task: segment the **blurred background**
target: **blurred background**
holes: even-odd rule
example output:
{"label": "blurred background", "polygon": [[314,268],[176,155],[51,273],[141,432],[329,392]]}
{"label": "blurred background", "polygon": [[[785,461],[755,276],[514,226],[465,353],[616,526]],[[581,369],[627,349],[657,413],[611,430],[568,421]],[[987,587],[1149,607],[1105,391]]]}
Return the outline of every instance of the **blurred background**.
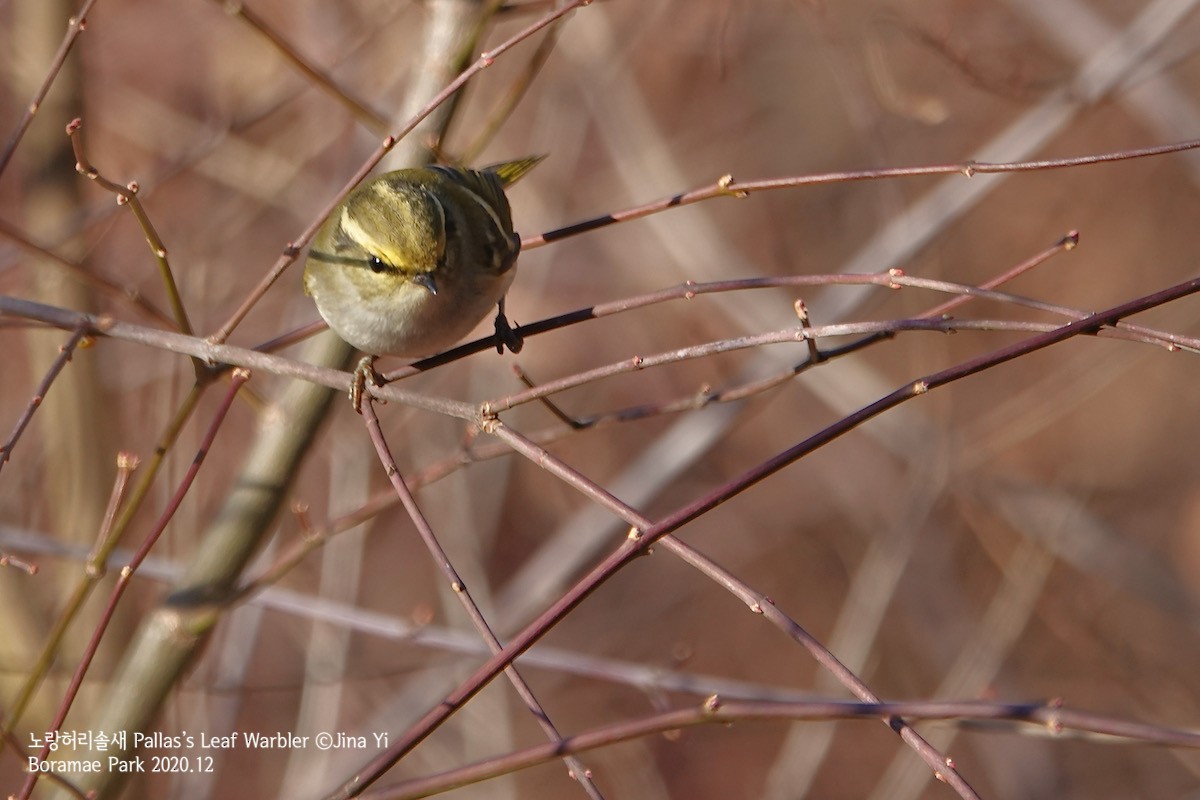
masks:
{"label": "blurred background", "polygon": [[[863,426],[683,528],[678,536],[771,598],[886,699],[1065,700],[1068,706],[1175,727],[1199,727],[1200,363],[1191,354],[1101,337],[1081,337],[939,390]],[[440,152],[478,165],[544,152],[550,157],[509,193],[517,229],[528,236],[712,183],[875,167],[1049,158],[1127,149],[1200,136],[1197,2],[1085,0],[597,1],[568,18],[527,93],[494,137],[480,141],[545,36],[526,41],[469,84]],[[77,173],[64,125],[82,116],[89,160],[114,182],[133,182],[164,243],[196,332],[212,333],[372,152],[383,135],[294,67],[260,30],[273,32],[383,120],[399,120],[429,8],[406,0],[249,0],[259,31],[230,3],[102,0],[0,180],[0,293],[161,327],[128,293],[166,308],[154,257],[129,209]],[[528,250],[507,304],[519,324],[691,281],[889,270],[965,283],[983,283],[1078,230],[1081,242],[1005,288],[1084,311],[1106,308],[1197,274],[1200,155],[1184,154],[1066,170],[828,184],[700,203]],[[289,502],[251,576],[316,528],[370,505],[386,507],[310,554],[270,590],[231,611],[159,717],[158,731],[399,734],[483,661],[478,640],[392,496],[359,417],[339,397],[295,483]],[[802,650],[721,588],[660,549],[608,582],[518,664],[564,734],[699,702],[704,697],[849,697]],[[0,568],[0,712],[6,716],[94,542],[122,449],[147,458],[193,382],[187,359],[131,343],[104,341],[75,354],[0,476],[0,549],[39,564],[37,576]],[[908,381],[1021,338],[1017,333],[907,333],[742,400],[571,431],[541,406],[522,406],[504,420],[653,519],[675,509]],[[501,639],[511,636],[621,540],[626,526],[535,465],[496,449],[461,423],[390,403],[379,410],[403,474],[421,486],[417,499]],[[606,798],[909,798],[953,796],[884,724],[756,722],[649,737],[584,755]],[[914,316],[946,298],[912,289],[833,287],[716,294],[609,317],[530,339],[519,357],[485,352],[405,381],[404,387],[475,402],[521,390],[513,363],[541,382],[638,355],[797,325],[792,303],[802,296],[815,323]],[[1200,757],[1188,750],[944,723],[919,726],[984,797],[1200,797]],[[120,607],[65,728],[88,730],[138,624],[189,558],[235,479],[262,406],[286,381],[256,373],[170,527]],[[216,755],[212,774],[143,776],[128,787],[133,797],[321,797],[377,751],[234,750]],[[581,418],[734,388],[803,361],[803,343],[744,350],[597,382],[555,397],[562,411]],[[384,779],[413,778],[544,740],[510,687],[498,680]],[[62,0],[0,0],[0,118],[6,138],[46,74],[76,3]],[[0,429],[14,424],[68,334],[0,321]],[[15,792],[30,733],[46,729],[112,583],[108,577],[84,610],[0,762],[0,784]],[[249,347],[318,319],[294,265],[229,340]],[[185,473],[223,390],[205,394],[122,544],[136,548]],[[583,797],[557,762],[451,793],[450,797]],[[1200,302],[1193,297],[1138,317],[1146,325],[1196,336]],[[483,36],[491,47],[530,23],[548,4],[506,5]],[[956,316],[1062,321],[1011,306],[974,301]],[[107,278],[117,292],[78,278],[62,261]]]}

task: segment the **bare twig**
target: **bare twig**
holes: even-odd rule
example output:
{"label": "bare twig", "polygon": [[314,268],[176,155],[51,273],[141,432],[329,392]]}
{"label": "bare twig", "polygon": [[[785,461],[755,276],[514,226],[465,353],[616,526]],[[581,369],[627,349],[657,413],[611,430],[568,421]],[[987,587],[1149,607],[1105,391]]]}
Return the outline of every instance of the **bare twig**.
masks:
{"label": "bare twig", "polygon": [[[194,357],[210,363],[232,365],[300,379],[319,385],[342,390],[349,388],[352,377],[350,373],[229,345],[210,343],[204,339],[127,323],[5,296],[0,296],[0,318],[11,316],[37,320],[70,329],[81,326],[91,335],[119,339],[148,345]],[[393,387],[370,387],[373,396],[464,419],[474,419],[477,411],[469,404],[430,396],[426,394],[399,390]]]}
{"label": "bare twig", "polygon": [[77,14],[70,18],[67,23],[67,31],[59,48],[55,55],[39,88],[35,91],[34,95],[0,155],[0,175],[6,169],[16,149],[27,130],[63,66],[77,38],[86,28],[86,17],[97,0],[84,0]]}
{"label": "bare twig", "polygon": [[475,138],[463,151],[460,157],[462,162],[468,165],[473,164],[478,156],[485,148],[519,104],[553,52],[564,20],[560,18],[546,30],[544,37],[539,41],[533,53],[523,66],[520,72],[513,80],[508,90],[500,100]]}
{"label": "bare twig", "polygon": [[[569,432],[697,409],[716,403],[735,402],[775,387],[816,365],[810,360],[804,360],[785,372],[717,390],[705,387],[684,397],[596,413],[581,419],[573,418],[546,397],[539,398],[552,414],[566,425],[566,429],[557,427],[527,435],[529,441],[542,445],[561,439]],[[331,536],[354,528],[394,505],[396,501],[393,492],[379,492],[363,506],[322,526],[305,531],[304,538],[285,553],[266,571],[246,585],[243,590],[249,594],[277,581],[303,560],[306,555],[322,545]],[[408,477],[407,482],[414,489],[437,481],[458,469],[482,461],[508,455],[512,450],[501,441],[471,446]],[[1072,250],[1078,243],[1078,233],[1072,230],[1058,242],[980,285],[984,289],[992,289],[1044,263],[1055,254]],[[823,351],[822,362],[856,352],[887,335],[876,335]],[[941,314],[969,300],[971,295],[961,295],[922,313],[918,319]],[[527,388],[533,390],[538,385],[515,363],[512,368]]]}
{"label": "bare twig", "polygon": [[145,298],[134,288],[123,285],[116,280],[90,268],[86,269],[79,264],[56,253],[43,245],[36,243],[19,230],[3,220],[0,220],[0,235],[10,240],[20,248],[28,253],[50,260],[69,271],[73,277],[131,305],[139,312],[167,326],[173,326],[175,322],[171,317]]}
{"label": "bare twig", "polygon": [[[122,186],[104,177],[88,160],[83,143],[82,120],[77,118],[66,126],[66,132],[71,141],[76,161],[76,171],[118,196],[118,205],[127,205],[135,216],[158,264],[160,273],[178,329],[189,336],[193,331],[170,266],[166,247],[137,196],[139,187],[135,181]],[[197,370],[202,369],[202,365],[195,364]]]}
{"label": "bare twig", "polygon": [[[1088,316],[1088,312],[988,288],[997,283],[991,282],[982,287],[905,275],[903,271],[894,269],[884,273],[864,274],[823,274],[772,276],[700,283],[689,281],[672,287],[579,309],[515,328],[521,337],[531,337],[593,319],[597,319],[680,299],[689,300],[700,295],[769,288],[829,285],[864,285],[891,288],[909,287],[1012,304],[1076,319]],[[494,347],[494,337],[484,337],[386,373],[383,377],[385,382],[391,382]],[[1169,350],[1182,349],[1200,351],[1200,338],[1166,332],[1122,321],[1113,326],[1129,332],[1133,338],[1154,343]]]}
{"label": "bare twig", "polygon": [[577,8],[587,5],[592,0],[571,0],[561,7],[548,13],[492,50],[484,52],[465,70],[432,99],[394,134],[387,136],[342,189],[327,204],[308,227],[295,239],[287,245],[277,261],[229,319],[210,338],[214,343],[224,342],[271,286],[296,259],[332,211],[379,163],[399,141],[478,73],[487,68],[503,53]]}
{"label": "bare twig", "polygon": [[[886,411],[941,386],[991,368],[1081,334],[1091,334],[1106,324],[1200,291],[1200,277],[1120,305],[931,374],[903,386],[735,478],[664,517],[646,530],[632,530],[626,540],[525,628],[516,634],[500,654],[494,656],[397,739],[395,743],[329,796],[333,800],[358,796],[491,681],[494,677],[620,569],[660,539],[815,450]],[[486,424],[485,430],[498,434],[506,427],[497,419]],[[966,783],[958,790],[962,796],[975,796]],[[570,482],[570,475],[558,476]]]}
{"label": "bare twig", "polygon": [[[1023,321],[934,319],[917,318],[847,323],[822,326],[803,325],[759,334],[714,341],[643,356],[639,355],[537,385],[524,391],[486,402],[483,407],[485,415],[497,413],[534,401],[541,401],[550,395],[618,375],[714,355],[776,344],[808,343],[811,350],[820,338],[859,335],[867,335],[879,340],[904,331],[932,331],[948,333],[969,330],[1021,332],[1048,332],[1058,328],[1056,324]],[[819,363],[827,358],[823,353],[805,360],[805,366]],[[584,427],[578,422],[568,422],[574,427]]]}
{"label": "bare twig", "polygon": [[[493,655],[503,650],[501,644],[444,550],[400,473],[381,429],[374,407],[374,402],[369,399],[362,405],[362,412],[370,437],[394,491],[416,527],[425,546],[452,590],[463,606],[472,624]],[[562,745],[563,738],[527,683],[511,663],[505,670],[506,676],[553,745]],[[592,773],[578,758],[568,755],[563,759],[570,776],[580,783],[586,794],[594,800],[604,800],[592,779]]]}
{"label": "bare twig", "polygon": [[509,753],[437,775],[407,781],[363,795],[371,800],[408,800],[440,793],[550,761],[562,753],[578,753],[677,729],[710,724],[730,725],[736,722],[776,720],[808,721],[855,720],[892,717],[926,721],[981,722],[1010,721],[1042,729],[1057,737],[1070,730],[1099,735],[1130,743],[1154,743],[1173,747],[1200,748],[1200,731],[1169,728],[1062,708],[1061,702],[1037,703],[996,703],[928,701],[875,703],[839,701],[819,701],[792,703],[741,701],[726,701],[715,695],[696,707],[672,710],[604,726],[567,738],[560,747],[541,745]]}
{"label": "bare twig", "polygon": [[[331,405],[333,393],[302,380],[290,382],[277,394],[248,447],[237,478],[205,529],[202,540],[167,601],[141,622],[139,636],[129,652],[96,724],[107,729],[144,731],[228,609],[226,602],[237,595],[236,585],[243,570],[268,532]],[[455,61],[468,36],[475,3],[430,2],[431,16],[421,58],[424,72],[441,73],[445,64]],[[345,368],[353,350],[334,335],[318,336],[304,352],[310,362]],[[113,791],[124,778],[118,773],[87,775],[87,786],[100,792]],[[172,632],[184,624],[194,636],[183,641]],[[424,89],[413,92],[414,103],[424,103],[429,94]],[[289,263],[300,250],[288,250],[277,264]],[[172,601],[188,597],[186,608]],[[475,409],[459,407],[460,413],[473,413]],[[454,404],[443,409],[456,416]],[[400,166],[416,166],[406,161]]]}
{"label": "bare twig", "polygon": [[39,572],[39,568],[36,563],[27,561],[11,554],[0,552],[0,568],[7,567],[11,567],[22,571],[31,576],[35,575]]}
{"label": "bare twig", "polygon": [[[739,599],[752,613],[761,615],[808,651],[811,656],[838,681],[864,702],[876,703],[881,699],[813,635],[774,604],[768,596],[756,590],[710,559],[668,532],[659,541],[663,547]],[[655,528],[654,523],[572,468],[507,426],[497,424],[492,432],[514,450],[553,474],[630,525],[630,538],[637,542],[643,532]],[[954,770],[952,762],[934,747],[901,717],[886,717],[882,720],[905,741],[925,762],[934,773],[940,775],[964,798],[977,798],[974,789]]]}
{"label": "bare twig", "polygon": [[0,449],[0,472],[9,460],[20,437],[32,419],[34,414],[44,400],[54,380],[71,359],[77,346],[87,337],[86,329],[81,327],[76,329],[66,343],[59,348],[59,354],[51,365],[20,418],[19,418],[9,439]]}
{"label": "bare twig", "polygon": [[[158,540],[189,490],[222,425],[239,389],[251,377],[247,370],[236,370],[228,391],[212,420],[192,463],[170,501],[127,566],[123,568],[94,631],[51,724],[46,730],[56,732],[60,730],[116,609],[135,572]],[[40,775],[37,770],[30,772],[18,796],[22,800],[29,798]],[[43,762],[51,749],[48,741],[36,757]]]}
{"label": "bare twig", "polygon": [[[157,443],[148,467],[143,472],[116,520],[109,520],[107,513],[102,526],[104,537],[87,557],[89,565],[104,565],[151,489],[160,467],[198,403],[204,387],[197,382],[176,411]],[[7,717],[0,728],[4,732],[11,732],[20,721],[39,686],[53,664],[69,625],[76,618],[97,582],[96,568],[89,566],[83,573],[48,634],[37,659],[26,675],[17,698],[11,704]],[[119,456],[117,461],[120,492],[123,496],[120,472],[132,470],[136,463],[134,459]],[[116,485],[110,498],[118,494]]]}
{"label": "bare twig", "polygon": [[387,119],[345,88],[341,86],[297,51],[288,41],[255,12],[246,7],[245,3],[238,0],[214,0],[229,14],[236,16],[249,27],[270,42],[282,56],[307,78],[348,109],[356,119],[377,134],[387,133],[389,124]]}
{"label": "bare twig", "polygon": [[[1044,263],[1054,256],[1066,252],[1072,251],[1079,245],[1080,235],[1078,231],[1072,230],[1054,244],[998,275],[979,285],[981,290],[992,290],[999,286],[1009,282]],[[947,313],[969,301],[970,297],[966,294],[950,299],[922,313],[921,317],[936,317]],[[1067,309],[1056,309],[1055,312],[1062,313]]]}
{"label": "bare twig", "polygon": [[629,221],[670,209],[720,197],[744,198],[755,192],[794,188],[802,186],[919,176],[959,174],[969,178],[977,174],[1009,173],[1068,168],[1169,154],[1200,148],[1200,138],[1176,143],[1067,158],[1006,162],[986,162],[970,161],[946,164],[844,171],[750,181],[737,181],[730,175],[725,175],[710,185],[650,202],[643,205],[589,219],[522,240],[522,249],[532,249],[563,238],[588,232],[616,223]]}

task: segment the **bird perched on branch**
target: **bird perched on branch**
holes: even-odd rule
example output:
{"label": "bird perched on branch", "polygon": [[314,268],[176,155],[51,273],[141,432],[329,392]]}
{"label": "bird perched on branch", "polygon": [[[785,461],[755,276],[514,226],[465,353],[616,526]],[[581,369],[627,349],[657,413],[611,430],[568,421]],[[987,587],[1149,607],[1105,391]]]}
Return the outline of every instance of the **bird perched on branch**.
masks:
{"label": "bird perched on branch", "polygon": [[[495,305],[497,348],[519,352],[522,342],[504,316],[504,296],[513,280],[521,239],[513,230],[509,204],[504,190],[531,170],[543,157],[538,156],[498,164],[477,170],[436,165],[400,170],[382,175],[358,187],[339,204],[321,226],[308,253],[304,277],[305,291],[312,296],[322,317],[339,336],[369,356],[394,355],[414,358],[431,355],[459,342]],[[373,359],[364,359],[368,370]]]}

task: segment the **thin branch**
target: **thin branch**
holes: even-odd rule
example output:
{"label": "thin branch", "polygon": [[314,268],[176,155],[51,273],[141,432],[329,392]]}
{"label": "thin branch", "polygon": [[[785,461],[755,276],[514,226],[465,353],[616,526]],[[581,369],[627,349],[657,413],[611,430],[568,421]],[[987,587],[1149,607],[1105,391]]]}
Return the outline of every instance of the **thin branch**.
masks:
{"label": "thin branch", "polygon": [[125,497],[129,479],[140,464],[140,460],[134,453],[123,451],[118,454],[116,461],[117,473],[96,541],[86,560],[84,572],[88,578],[94,581],[98,580],[106,574],[108,549],[106,545],[112,537],[118,512]]}
{"label": "thin branch", "polygon": [[[769,390],[786,382],[819,363],[855,352],[891,336],[891,332],[872,335],[851,343],[822,351],[817,361],[811,351],[808,358],[781,372],[716,391],[704,386],[699,392],[670,401],[624,408],[593,415],[587,418],[572,418],[569,424],[579,429],[586,429],[613,422],[626,422],[647,417],[698,409],[714,403],[735,402]],[[988,290],[998,287],[1042,264],[1055,255],[1073,250],[1079,243],[1078,231],[1071,231],[1056,243],[1006,271],[980,284],[978,288]],[[970,300],[972,296],[963,294],[918,314],[918,319],[942,315]],[[1149,332],[1151,330],[1121,322],[1117,327]],[[1169,334],[1158,334],[1152,338],[1165,340]]]}
{"label": "thin branch", "polygon": [[[509,664],[534,643],[610,577],[660,539],[810,453],[897,405],[926,394],[931,390],[1082,334],[1091,334],[1104,325],[1200,291],[1200,277],[1152,294],[1141,297],[1055,329],[969,360],[911,382],[868,405],[663,518],[646,530],[633,530],[621,544],[537,618],[514,636],[502,652],[489,660],[403,734],[392,745],[329,796],[330,800],[342,800],[359,795],[466,703]],[[499,420],[491,420],[485,427],[486,432],[498,432],[505,427]]]}
{"label": "thin branch", "polygon": [[16,149],[62,68],[77,38],[86,28],[86,17],[97,0],[84,0],[78,13],[68,20],[66,33],[41,84],[35,93],[0,155],[0,175],[6,169]]}
{"label": "thin branch", "polygon": [[[345,391],[350,385],[353,375],[344,371],[316,366],[305,362],[224,344],[212,344],[201,338],[146,327],[6,296],[0,296],[0,319],[10,316],[41,321],[62,328],[73,329],[82,325],[89,335],[125,340],[195,357],[212,364],[226,364],[304,380],[311,383]],[[388,387],[370,387],[372,396],[471,421],[477,417],[475,407],[469,404],[419,393]]]}
{"label": "thin branch", "polygon": [[541,745],[515,751],[437,775],[402,782],[364,795],[371,800],[405,800],[433,795],[548,762],[563,753],[578,753],[684,728],[712,724],[728,726],[738,722],[782,720],[805,721],[861,720],[882,717],[901,717],[912,720],[965,722],[1005,720],[1032,726],[1059,737],[1065,730],[1099,734],[1130,743],[1151,743],[1175,747],[1200,748],[1200,731],[1169,728],[1100,715],[1063,709],[1060,702],[1040,703],[995,703],[928,701],[873,703],[837,701],[773,702],[751,701],[725,701],[715,694],[698,707],[676,709],[604,726],[567,738],[560,747]]}
{"label": "thin branch", "polygon": [[[166,246],[146,213],[137,195],[140,186],[135,182],[122,186],[106,178],[89,161],[83,144],[82,119],[76,118],[66,126],[66,132],[71,142],[76,161],[76,171],[118,196],[118,205],[127,205],[134,214],[158,264],[159,270],[178,329],[185,334],[191,335],[193,331],[170,266]],[[202,369],[201,365],[195,364],[196,370]]]}
{"label": "thin branch", "polygon": [[[803,627],[775,605],[772,600],[672,534],[666,534],[659,540],[662,546],[742,601],[752,613],[761,615],[808,651],[817,663],[863,702],[878,703],[880,699],[867,684],[842,663],[830,650]],[[492,432],[515,451],[554,475],[632,526],[629,538],[634,541],[641,539],[641,532],[655,527],[651,521],[569,466],[507,426],[497,424]],[[940,774],[963,798],[978,798],[964,778],[955,771],[951,761],[917,732],[901,717],[886,717],[881,720],[915,751],[935,774]]]}
{"label": "thin branch", "polygon": [[460,159],[467,165],[473,164],[478,156],[492,139],[522,100],[554,50],[564,22],[561,18],[548,28],[545,35],[538,43],[533,53],[510,85],[507,91],[490,114],[473,141],[464,149]]}
{"label": "thin branch", "polygon": [[[572,429],[579,430],[586,426],[570,416],[546,396],[538,397],[542,404],[553,416]],[[530,378],[523,368],[519,364],[513,363],[512,368],[517,378],[525,385],[527,389],[532,391],[538,389],[538,384]]]}
{"label": "thin branch", "polygon": [[[300,466],[314,441],[317,427],[330,409],[333,393],[302,380],[287,382],[259,426],[246,454],[239,474],[205,530],[202,541],[166,602],[139,625],[139,635],[127,655],[97,724],[107,729],[144,731],[227,610],[225,603],[235,592],[238,577],[271,527]],[[474,4],[450,0],[430,3],[431,21],[422,40],[422,70],[441,75],[446,65],[453,63],[467,38]],[[316,363],[344,369],[350,362],[351,348],[334,335],[318,336],[305,351],[305,357]],[[103,793],[117,791],[122,775],[107,773],[86,776],[87,787]],[[432,94],[423,87],[413,93],[412,103],[423,103]],[[194,635],[184,640],[173,633],[182,624]],[[404,161],[403,166],[417,166],[417,161]]]}
{"label": "thin branch", "polygon": [[86,329],[82,327],[76,329],[66,343],[59,348],[59,354],[51,365],[20,418],[19,418],[9,439],[0,449],[0,472],[9,460],[19,439],[48,393],[53,382],[71,359],[77,346],[87,337]]}
{"label": "thin branch", "polygon": [[[813,342],[820,338],[869,333],[872,341],[892,336],[901,331],[930,330],[950,332],[961,330],[1049,331],[1059,326],[1053,324],[1019,321],[935,319],[935,312],[952,307],[947,303],[916,318],[813,326],[802,321],[799,327],[709,342],[646,356],[636,356],[535,386],[523,391],[487,401],[483,406],[484,414],[495,413],[606,377],[690,359],[762,345],[802,341]],[[963,302],[971,297],[987,298],[1053,312],[1074,320],[1086,319],[1090,313],[982,288],[903,276],[894,272],[888,276],[843,276],[870,284],[914,286],[960,294]],[[706,284],[687,284],[668,291],[674,296],[667,298],[658,293],[563,315],[548,321],[527,326],[541,330],[549,323],[555,325],[561,320],[577,323],[585,312],[594,318],[629,309],[652,298],[654,302],[713,291],[729,291],[732,283],[751,284],[739,288],[760,288],[759,279]],[[1121,322],[1103,329],[1108,336],[1160,346],[1172,351],[1179,350],[1200,353],[1200,339]],[[816,276],[787,276],[764,281],[777,285],[806,285]],[[813,358],[812,353],[802,366],[807,367],[824,360],[824,356]],[[417,365],[398,371],[401,377]],[[397,373],[389,373],[385,380],[395,380]],[[855,343],[856,350],[867,343]]]}
{"label": "thin branch", "polygon": [[21,571],[31,576],[36,575],[39,571],[39,566],[35,563],[26,561],[20,557],[7,553],[0,552],[0,568],[10,567]]}
{"label": "thin branch", "polygon": [[277,261],[234,313],[209,339],[216,343],[223,343],[285,270],[295,261],[325,220],[342,201],[378,164],[397,143],[443,103],[453,96],[468,81],[481,71],[491,66],[498,57],[522,41],[579,7],[588,5],[592,0],[571,0],[560,8],[548,13],[492,50],[486,51],[433,98],[394,134],[387,136],[342,189],[327,204],[308,227],[294,240],[287,245]]}
{"label": "thin branch", "polygon": [[[981,290],[992,290],[1003,284],[1007,283],[1041,265],[1056,255],[1074,250],[1079,245],[1080,235],[1078,231],[1072,230],[1056,242],[1038,253],[978,286]],[[963,295],[948,300],[922,313],[921,317],[934,317],[943,315],[971,300],[969,296]],[[1056,313],[1063,313],[1068,310],[1064,307],[1054,309]]]}
{"label": "thin branch", "polygon": [[[645,356],[635,356],[541,384],[484,404],[482,409],[485,416],[505,411],[530,402],[544,400],[547,396],[614,376],[705,357],[775,344],[806,342],[813,346],[821,338],[865,334],[881,339],[905,331],[928,331],[951,333],[967,330],[1045,332],[1059,328],[1056,324],[1024,321],[935,319],[916,318],[846,323],[822,326],[805,325],[757,334],[712,341]],[[809,366],[824,360],[823,353],[814,358],[810,356],[804,363]]]}
{"label": "thin branch", "polygon": [[[1075,319],[1087,317],[1089,312],[992,289],[947,281],[910,277],[897,268],[884,273],[854,274],[850,273],[776,276],[697,283],[691,280],[671,287],[575,310],[517,327],[516,331],[523,339],[580,323],[676,300],[691,300],[700,295],[760,289],[834,285],[866,285],[893,289],[909,287],[1012,304]],[[463,344],[439,354],[387,372],[383,377],[385,383],[435,368],[468,355],[495,348],[495,337],[484,337]],[[1141,340],[1151,341],[1169,350],[1181,349],[1200,352],[1200,339],[1119,321],[1114,327],[1128,331]]]}
{"label": "thin branch", "polygon": [[96,270],[86,269],[81,265],[62,256],[28,238],[25,234],[5,221],[0,220],[0,235],[10,240],[21,249],[32,255],[48,259],[69,271],[73,277],[104,292],[132,305],[137,311],[166,326],[174,326],[175,322],[171,317],[141,295],[136,288],[122,284]]}
{"label": "thin branch", "polygon": [[666,210],[720,197],[744,198],[755,192],[794,188],[802,186],[933,175],[960,174],[968,178],[978,174],[1024,172],[1067,168],[1163,155],[1200,148],[1200,139],[1169,144],[1066,158],[1008,162],[983,162],[969,161],[946,164],[831,172],[809,175],[739,182],[727,174],[710,185],[650,202],[643,205],[586,220],[522,240],[522,250],[537,248],[554,241],[598,229],[612,224],[633,220]]}
{"label": "thin branch", "polygon": [[312,82],[348,109],[354,117],[376,134],[385,134],[389,126],[388,120],[335,81],[298,52],[289,42],[256,13],[247,8],[241,0],[214,0],[217,4],[222,6],[226,13],[237,17],[253,30],[264,38],[294,67]]}
{"label": "thin branch", "polygon": [[[383,434],[372,402],[369,398],[362,408],[362,415],[380,461],[397,496],[417,529],[422,541],[453,592],[458,597],[474,627],[493,655],[502,650],[502,645],[466,587],[402,477]],[[511,664],[505,668],[506,676],[553,746],[561,745],[563,740],[555,725],[515,666]],[[593,782],[591,771],[578,758],[568,755],[563,760],[571,777],[580,783],[586,794],[594,800],[603,800],[603,796]]]}
{"label": "thin branch", "polygon": [[[527,435],[530,441],[542,445],[561,439],[570,432],[702,408],[710,404],[738,401],[773,388],[820,363],[853,353],[886,338],[886,333],[822,351],[820,362],[814,362],[811,357],[780,373],[718,390],[705,386],[698,391],[678,399],[623,408],[595,414],[581,419],[570,416],[547,398],[540,398],[547,409],[569,429],[554,428]],[[305,528],[302,539],[280,556],[273,565],[256,578],[247,583],[243,590],[247,595],[277,581],[332,536],[354,528],[394,505],[396,501],[393,492],[379,492],[358,509],[314,528]],[[431,465],[408,478],[407,483],[414,489],[435,482],[464,466],[510,454],[511,449],[502,442],[492,442],[470,447]],[[1039,266],[1056,254],[1073,250],[1079,243],[1079,233],[1071,230],[1057,242],[1015,266],[979,285],[983,289],[993,289]],[[962,295],[921,313],[918,318],[940,315],[970,300],[970,295]],[[512,368],[529,390],[537,386],[517,363]]]}
{"label": "thin branch", "polygon": [[[47,731],[56,732],[60,730],[116,610],[118,604],[136,571],[165,530],[194,481],[200,467],[211,448],[239,389],[251,377],[248,371],[239,369],[235,371],[229,388],[212,421],[190,466],[173,496],[131,560],[122,570],[55,715]],[[18,796],[19,800],[28,800],[41,774],[35,770],[29,774]],[[46,742],[36,758],[43,762],[50,752],[50,743]]]}
{"label": "thin branch", "polygon": [[[97,568],[92,565],[105,565],[144,500],[149,494],[159,470],[186,423],[196,408],[204,388],[203,384],[196,383],[175,413],[154,447],[154,454],[115,521],[110,523],[106,513],[102,529],[106,532],[88,556],[88,564],[48,634],[37,659],[26,675],[19,692],[0,728],[5,733],[10,733],[19,723],[36,691],[54,663],[69,626],[78,615],[98,580]],[[118,457],[118,470],[132,469],[136,460]],[[6,739],[0,739],[1,748]]]}

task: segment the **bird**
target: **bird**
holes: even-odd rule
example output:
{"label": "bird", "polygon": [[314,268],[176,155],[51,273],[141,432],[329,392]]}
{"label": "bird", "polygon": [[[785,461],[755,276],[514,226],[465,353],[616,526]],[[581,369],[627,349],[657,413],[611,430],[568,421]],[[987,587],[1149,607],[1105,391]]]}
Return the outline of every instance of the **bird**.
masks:
{"label": "bird", "polygon": [[495,334],[498,352],[521,350],[522,341],[504,314],[504,298],[514,278],[521,241],[514,229],[505,189],[527,174],[545,156],[533,156],[475,169],[434,164],[385,173],[359,186],[337,205],[317,231],[307,255],[303,283],[324,321],[345,341],[364,353],[367,370],[377,356],[388,355],[416,358],[432,355],[457,343],[496,306]]}

